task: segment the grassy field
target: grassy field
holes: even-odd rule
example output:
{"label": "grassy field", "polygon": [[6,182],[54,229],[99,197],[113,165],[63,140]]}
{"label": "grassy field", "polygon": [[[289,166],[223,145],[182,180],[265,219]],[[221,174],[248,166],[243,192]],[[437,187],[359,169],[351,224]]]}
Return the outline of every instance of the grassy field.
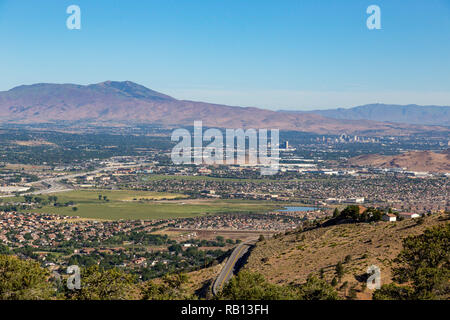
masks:
{"label": "grassy field", "polygon": [[185,176],[163,175],[154,174],[150,175],[145,175],[141,176],[141,181],[146,182],[144,181],[152,182],[150,181],[173,180],[180,180],[203,181],[208,181],[229,182],[241,182],[243,181],[248,182],[263,183],[272,182],[275,180],[265,179],[249,179],[227,178],[223,178],[204,176]]}
{"label": "grassy field", "polygon": [[[128,219],[162,219],[171,218],[192,217],[207,214],[213,214],[231,212],[265,212],[280,207],[280,204],[276,204],[272,202],[256,201],[224,200],[205,200],[201,201],[187,200],[178,200],[166,201],[161,199],[179,199],[185,197],[185,195],[164,193],[137,191],[112,191],[90,190],[82,190],[56,194],[52,194],[58,197],[58,202],[63,203],[73,201],[78,210],[74,212],[72,207],[55,207],[51,204],[40,209],[34,209],[32,212],[57,214],[71,216],[77,216],[85,218],[111,220]],[[98,195],[106,196],[110,201],[99,200]]]}
{"label": "grassy field", "polygon": [[198,181],[206,181],[229,182],[240,182],[263,183],[270,183],[276,181],[280,183],[286,182],[311,181],[318,181],[326,179],[314,178],[315,179],[309,178],[295,179],[281,180],[277,180],[265,178],[257,179],[249,179],[227,178],[223,178],[204,176],[182,176],[166,175],[153,174],[149,175],[144,175],[140,176],[141,182],[149,182],[167,180],[175,180]]}

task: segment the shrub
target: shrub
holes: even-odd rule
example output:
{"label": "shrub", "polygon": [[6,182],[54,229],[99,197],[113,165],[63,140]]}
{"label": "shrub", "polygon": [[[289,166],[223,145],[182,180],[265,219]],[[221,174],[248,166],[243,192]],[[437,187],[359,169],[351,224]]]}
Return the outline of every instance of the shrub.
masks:
{"label": "shrub", "polygon": [[53,290],[52,285],[47,281],[50,276],[47,270],[40,267],[38,263],[31,261],[20,260],[18,257],[12,256],[0,255],[0,300],[46,300],[51,298]]}

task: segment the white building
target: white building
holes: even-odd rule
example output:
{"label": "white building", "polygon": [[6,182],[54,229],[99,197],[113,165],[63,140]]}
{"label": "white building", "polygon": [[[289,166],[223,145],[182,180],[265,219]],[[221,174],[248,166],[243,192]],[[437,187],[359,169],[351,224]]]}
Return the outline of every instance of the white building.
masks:
{"label": "white building", "polygon": [[405,219],[412,219],[419,218],[420,216],[419,214],[415,213],[405,212],[401,212],[403,213],[399,213],[399,216]]}
{"label": "white building", "polygon": [[391,222],[395,222],[397,219],[395,215],[393,214],[387,214],[383,216],[382,219],[382,220]]}
{"label": "white building", "polygon": [[347,201],[350,203],[364,203],[365,199],[364,197],[358,197],[356,198],[349,198]]}

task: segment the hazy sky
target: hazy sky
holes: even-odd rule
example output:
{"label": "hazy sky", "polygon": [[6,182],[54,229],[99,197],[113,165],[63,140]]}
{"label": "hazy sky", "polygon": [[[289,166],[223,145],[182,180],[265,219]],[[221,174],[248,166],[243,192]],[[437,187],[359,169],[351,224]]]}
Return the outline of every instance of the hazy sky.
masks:
{"label": "hazy sky", "polygon": [[[236,105],[264,107],[274,109],[307,109],[351,106],[375,102],[403,104],[409,103],[450,105],[450,0],[321,0],[257,0],[52,0],[0,0],[0,90],[7,90],[17,85],[41,82],[90,84],[108,80],[130,80],[178,98]],[[73,3],[81,7],[81,30],[68,30],[66,26],[67,7]],[[366,25],[367,7],[374,4],[381,8],[381,30],[369,30]]]}

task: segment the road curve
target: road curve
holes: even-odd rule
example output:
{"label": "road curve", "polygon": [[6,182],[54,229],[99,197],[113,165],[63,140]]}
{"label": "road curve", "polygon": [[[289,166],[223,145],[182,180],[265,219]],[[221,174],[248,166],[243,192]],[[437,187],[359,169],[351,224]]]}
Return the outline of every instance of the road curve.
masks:
{"label": "road curve", "polygon": [[225,284],[231,279],[235,272],[235,267],[238,260],[248,252],[249,248],[253,246],[256,240],[252,240],[240,244],[235,248],[222,269],[218,276],[214,282],[212,289],[213,295],[217,295]]}

